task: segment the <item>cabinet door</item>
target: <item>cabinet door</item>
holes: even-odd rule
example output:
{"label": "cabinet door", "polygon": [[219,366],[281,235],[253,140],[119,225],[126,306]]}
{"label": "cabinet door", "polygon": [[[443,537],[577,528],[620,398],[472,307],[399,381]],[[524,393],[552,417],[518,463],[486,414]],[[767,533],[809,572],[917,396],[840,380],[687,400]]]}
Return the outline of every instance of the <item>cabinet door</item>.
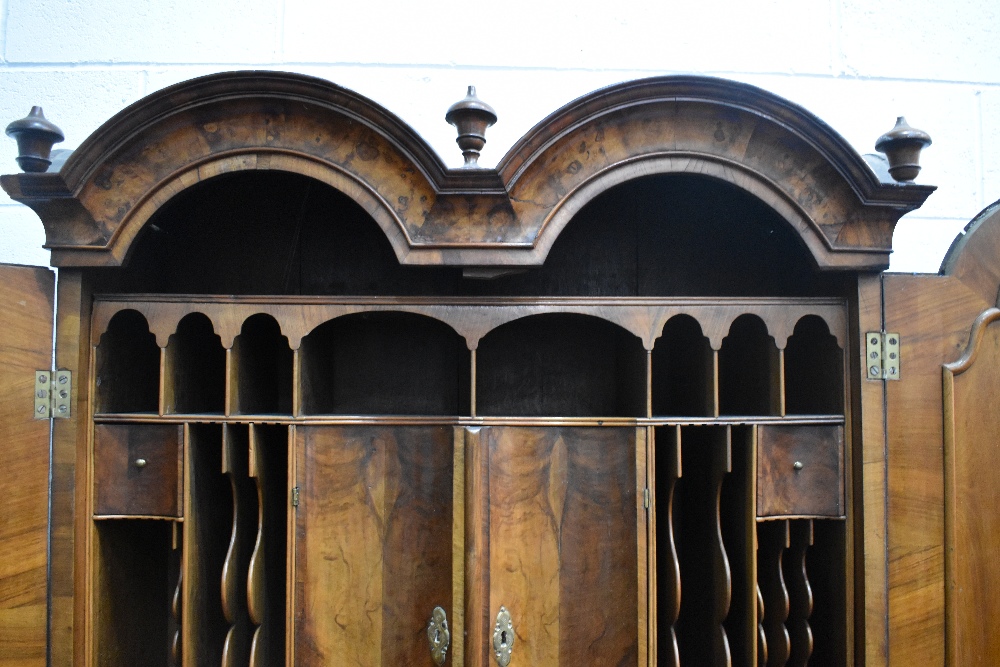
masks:
{"label": "cabinet door", "polygon": [[[479,585],[484,609],[468,609],[467,665],[505,664],[494,655],[509,647],[512,665],[639,665],[639,615],[640,597],[638,543],[646,528],[638,529],[639,487],[645,485],[645,474],[637,485],[636,429],[588,427],[484,427],[466,455],[477,448],[488,497],[483,506],[483,527],[465,553],[485,561],[466,569],[484,579],[465,583],[474,592]],[[509,613],[511,626],[496,624],[502,607]]]}
{"label": "cabinet door", "polygon": [[4,499],[0,519],[0,665],[43,666],[46,660],[46,568],[49,455],[48,449],[50,420],[33,420],[34,371],[50,368],[54,287],[53,273],[48,269],[0,265],[0,281],[4,286],[0,300],[0,467],[0,498]]}
{"label": "cabinet door", "polygon": [[946,263],[946,276],[886,275],[883,280],[885,330],[900,335],[900,380],[885,382],[886,472],[888,565],[889,655],[891,664],[1000,665],[1000,635],[992,629],[1000,626],[1000,570],[995,557],[1000,544],[1000,489],[995,480],[1000,461],[1000,312],[995,307],[1000,261],[1000,215],[995,214],[978,227],[973,226]]}
{"label": "cabinet door", "polygon": [[296,428],[296,481],[300,489],[295,525],[294,592],[294,664],[300,666],[339,665],[435,667],[426,630],[435,607],[442,607],[450,620],[454,617],[452,601],[452,565],[453,429],[449,426],[364,426],[302,426]]}
{"label": "cabinet door", "polygon": [[892,662],[912,660],[935,664],[994,665],[1000,658],[1000,635],[986,629],[1000,626],[1000,573],[994,557],[1000,543],[1000,490],[994,476],[1000,465],[1000,381],[1000,313],[965,283],[951,276],[885,276],[885,330],[900,334],[901,356],[900,380],[886,383],[888,457],[889,635]]}

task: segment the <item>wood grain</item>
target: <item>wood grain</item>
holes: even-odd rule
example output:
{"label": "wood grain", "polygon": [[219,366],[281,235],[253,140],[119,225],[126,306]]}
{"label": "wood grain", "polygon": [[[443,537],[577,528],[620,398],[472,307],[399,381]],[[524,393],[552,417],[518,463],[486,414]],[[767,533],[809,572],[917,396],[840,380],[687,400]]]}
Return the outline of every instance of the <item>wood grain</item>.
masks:
{"label": "wood grain", "polygon": [[221,663],[223,667],[241,667],[247,664],[249,656],[250,633],[246,587],[247,571],[253,537],[254,499],[253,489],[248,476],[248,429],[240,425],[225,424],[223,430],[222,473],[228,478],[232,495],[231,531],[228,549],[223,564],[221,582],[222,610],[229,627],[224,643]]}
{"label": "wood grain", "polygon": [[762,522],[758,528],[758,580],[763,601],[763,611],[762,624],[766,637],[767,651],[767,667],[783,667],[789,658],[791,650],[790,637],[786,623],[789,612],[789,596],[783,573],[782,561],[789,545],[789,522],[785,520]]}
{"label": "wood grain", "polygon": [[[996,300],[995,233],[978,225],[960,242],[948,276],[922,284],[886,281],[886,322],[904,324],[904,380],[884,390],[860,380],[856,334],[882,318],[871,272],[887,265],[894,222],[930,195],[929,186],[882,184],[844,140],[796,106],[744,84],[681,76],[621,84],[574,101],[531,131],[495,169],[450,171],[409,127],[369,100],[325,82],[289,73],[217,74],[154,94],[103,126],[57,173],[4,176],[2,186],[39,213],[61,274],[58,363],[77,372],[75,418],[55,425],[51,474],[50,646],[53,664],[68,665],[76,654],[120,664],[158,665],[172,621],[162,605],[176,568],[162,551],[167,523],[92,517],[96,511],[135,512],[132,501],[107,509],[99,492],[116,486],[99,467],[108,429],[185,428],[189,434],[177,508],[159,513],[184,519],[182,653],[186,667],[230,655],[217,630],[237,626],[244,578],[260,645],[280,646],[267,617],[301,622],[286,644],[287,662],[351,662],[413,665],[433,596],[471,632],[465,659],[484,667],[495,594],[527,597],[529,628],[552,611],[558,661],[643,662],[645,621],[661,628],[643,593],[667,578],[666,628],[702,623],[707,650],[687,648],[686,661],[726,662],[726,636],[741,655],[750,655],[752,625],[753,524],[744,510],[756,498],[755,451],[738,453],[728,480],[726,458],[690,450],[695,475],[669,471],[662,488],[678,483],[677,526],[670,515],[657,572],[655,519],[642,512],[643,472],[656,481],[655,452],[644,462],[641,437],[623,444],[608,433],[719,419],[713,433],[743,433],[743,423],[798,421],[849,429],[840,460],[840,522],[816,526],[817,652],[831,662],[939,662],[946,586],[945,484],[953,484],[942,464],[939,372],[983,300]],[[222,429],[245,429],[254,416],[283,424],[273,432],[340,433],[334,415],[364,435],[296,440],[307,453],[289,474],[303,485],[305,505],[288,523],[280,453],[258,465],[256,551],[243,577],[239,520],[249,502],[215,468]],[[14,565],[39,572],[38,512]],[[614,626],[592,591],[614,591],[633,625]],[[810,480],[776,514],[802,513],[817,494]],[[43,450],[33,449],[10,469],[19,473],[41,474]],[[540,549],[529,587],[506,579]],[[345,630],[332,606],[346,599],[363,601]],[[143,291],[177,294],[317,295],[301,297],[142,296]],[[133,637],[112,649],[118,629],[152,638],[144,655]],[[571,324],[556,332],[523,325],[551,316]],[[310,347],[322,326],[352,330]],[[534,270],[483,281],[465,279],[531,265]],[[591,639],[583,659],[568,642],[581,634]],[[854,617],[864,656],[842,627]],[[91,319],[91,292],[131,292],[99,299]],[[157,489],[169,496],[169,476],[156,471]],[[490,433],[517,433],[494,450]],[[530,638],[517,646],[529,654],[544,643]],[[470,428],[458,447],[452,427]],[[499,355],[491,345],[512,330]],[[322,653],[333,636],[341,653]]]}
{"label": "wood grain", "polygon": [[[867,367],[866,346],[859,340],[851,343],[847,357],[847,374],[850,379],[847,407],[851,420],[851,440],[854,444],[853,466],[847,469],[854,483],[845,485],[845,495],[850,503],[847,510],[854,526],[854,585],[847,595],[852,595],[856,605],[851,626],[855,639],[855,655],[873,667],[887,665],[889,648],[888,565],[886,555],[888,547],[887,436],[885,429],[885,383],[877,380],[865,380]],[[882,285],[880,276],[860,276],[851,303],[856,314],[858,331],[862,333],[882,330]]]}
{"label": "wood grain", "polygon": [[677,626],[677,636],[681,664],[704,659],[710,665],[729,665],[731,660],[730,647],[723,623],[729,612],[731,598],[732,580],[720,523],[720,495],[725,476],[731,469],[731,437],[729,428],[705,427],[681,428],[681,452],[684,475],[678,480],[674,500],[675,539],[680,567],[682,596]]}
{"label": "wood grain", "polygon": [[635,432],[635,485],[636,547],[637,579],[636,583],[637,599],[637,667],[647,667],[651,664],[655,665],[655,636],[656,632],[655,609],[656,574],[655,559],[655,526],[652,519],[652,494],[654,486],[654,428],[636,427]]}
{"label": "wood grain", "polygon": [[197,424],[185,426],[185,516],[183,536],[184,551],[182,565],[184,576],[182,605],[184,616],[181,639],[183,667],[214,667],[221,664],[224,643],[229,626],[224,616],[221,595],[222,572],[231,532],[232,516],[230,485],[222,472],[223,429],[216,425]]}
{"label": "wood grain", "polygon": [[33,421],[34,371],[50,369],[54,289],[52,272],[44,269],[0,265],[0,280],[5,285],[0,302],[0,319],[3,323],[0,350],[0,426],[4,444],[0,458],[4,473],[0,478],[0,495],[4,500],[3,519],[0,523],[0,665],[45,665],[46,656],[47,616],[46,586],[49,469],[48,442],[50,421]]}
{"label": "wood grain", "polygon": [[901,381],[886,383],[888,449],[888,526],[889,654],[891,663],[945,662],[944,621],[945,605],[944,488],[942,364],[960,357],[974,319],[987,305],[952,277],[887,275],[884,279],[885,330],[900,333]]}
{"label": "wood grain", "polygon": [[674,498],[676,482],[681,475],[682,469],[680,442],[680,427],[661,427],[656,430],[656,464],[654,494],[654,512],[656,519],[656,606],[657,633],[656,644],[657,651],[656,664],[680,666],[680,658],[675,627],[681,606],[681,574],[674,534]]}
{"label": "wood grain", "polygon": [[239,171],[283,171],[307,175],[344,192],[375,219],[401,263],[474,265],[540,265],[568,222],[598,194],[624,182],[652,174],[678,172],[710,176],[747,191],[777,211],[822,268],[880,269],[886,265],[895,221],[927,199],[932,186],[881,184],[847,142],[800,107],[753,87],[731,81],[689,76],[652,78],[608,87],[568,104],[519,140],[497,169],[448,170],[418,134],[376,103],[325,81],[288,73],[234,72],[204,77],[160,91],[123,111],[74,152],[60,173],[7,175],[0,181],[12,198],[30,205],[44,222],[55,265],[119,265],[151,216],[179,193],[213,177]]}
{"label": "wood grain", "polygon": [[731,602],[724,624],[732,656],[732,663],[736,665],[752,665],[756,654],[756,513],[754,503],[756,481],[754,468],[756,460],[756,440],[754,427],[733,427],[731,438],[731,470],[722,483],[719,505],[720,528],[731,573]]}
{"label": "wood grain", "polygon": [[94,304],[93,335],[105,332],[112,317],[122,309],[132,309],[144,315],[159,346],[166,347],[182,319],[195,312],[207,317],[224,346],[233,342],[247,319],[262,312],[275,318],[293,350],[300,348],[303,338],[325,323],[350,314],[408,313],[423,315],[445,323],[462,337],[471,350],[490,332],[505,324],[534,315],[568,314],[592,316],[611,322],[639,337],[645,350],[652,350],[666,323],[681,314],[695,319],[713,349],[719,349],[737,318],[749,315],[763,321],[766,334],[783,347],[801,319],[811,315],[823,320],[841,348],[847,344],[847,310],[841,297],[650,297],[616,298],[555,296],[445,297],[391,296],[386,297],[306,296],[184,296],[145,294],[103,294]]}
{"label": "wood grain", "polygon": [[757,513],[759,517],[792,516],[841,517],[844,513],[844,439],[842,426],[804,426],[762,425],[758,427],[757,484]]}
{"label": "wood grain", "polygon": [[993,629],[1000,625],[1000,575],[997,571],[994,546],[1000,533],[1000,490],[993,474],[1000,462],[997,444],[1000,439],[1000,421],[997,417],[997,373],[1000,368],[1000,310],[992,308],[983,312],[973,326],[968,346],[961,358],[945,366],[944,387],[945,448],[946,656],[949,664],[974,665],[992,665],[1000,661],[1000,638]]}
{"label": "wood grain", "polygon": [[[51,598],[50,645],[53,664],[68,664],[78,655],[92,656],[93,652],[87,608],[91,595],[92,572],[89,560],[94,534],[90,521],[78,521],[80,507],[89,515],[92,510],[91,432],[87,426],[92,409],[92,385],[87,376],[74,372],[73,390],[75,399],[71,418],[53,422],[51,485],[51,510],[50,529],[52,554],[50,578]],[[57,295],[56,364],[58,368],[77,369],[94,364],[89,325],[93,302],[92,287],[79,270],[60,271]]]}
{"label": "wood grain", "polygon": [[433,665],[425,630],[433,606],[451,609],[452,583],[452,429],[448,427],[300,427],[295,430],[304,465],[296,474],[301,490],[296,533],[296,663],[302,665]]}
{"label": "wood grain", "polygon": [[979,297],[981,301],[989,306],[996,306],[1000,297],[998,286],[1000,282],[1000,263],[996,262],[1000,254],[1000,202],[994,202],[976,216],[953,242],[942,264],[942,273],[954,277]]}
{"label": "wood grain", "polygon": [[792,667],[805,667],[808,663],[813,650],[813,636],[809,621],[813,608],[813,597],[806,565],[807,550],[813,543],[813,521],[809,519],[790,521],[790,547],[782,563],[785,579],[789,594],[789,616],[786,624],[789,631],[791,646],[788,664]]}
{"label": "wood grain", "polygon": [[452,664],[465,665],[466,627],[466,524],[467,505],[466,500],[467,487],[466,458],[466,432],[465,428],[453,427],[452,497],[453,501],[452,518],[452,615],[447,620],[451,638],[450,646],[446,650],[445,655],[451,657]]}
{"label": "wood grain", "polygon": [[249,663],[250,667],[264,667],[281,664],[286,652],[286,606],[288,599],[285,576],[287,560],[287,504],[289,496],[284,472],[288,469],[288,433],[286,427],[254,424],[250,427],[249,454],[249,475],[255,482],[258,512],[255,539],[245,581],[250,623],[255,626],[250,647]]}
{"label": "wood grain", "polygon": [[636,544],[635,429],[492,427],[484,430],[490,449],[490,612],[504,606],[511,612],[516,638],[512,659],[529,664],[638,664],[636,549],[627,546]]}
{"label": "wood grain", "polygon": [[120,515],[178,517],[183,515],[181,491],[183,487],[178,479],[179,462],[182,458],[182,428],[174,425],[141,424],[99,424],[94,426],[95,488],[95,515]]}
{"label": "wood grain", "polygon": [[464,616],[466,631],[465,659],[467,667],[486,667],[491,664],[490,658],[492,625],[490,609],[490,573],[491,569],[490,536],[490,453],[488,441],[484,442],[483,431],[481,427],[466,427],[464,431],[464,481],[465,485],[464,512],[465,583]]}

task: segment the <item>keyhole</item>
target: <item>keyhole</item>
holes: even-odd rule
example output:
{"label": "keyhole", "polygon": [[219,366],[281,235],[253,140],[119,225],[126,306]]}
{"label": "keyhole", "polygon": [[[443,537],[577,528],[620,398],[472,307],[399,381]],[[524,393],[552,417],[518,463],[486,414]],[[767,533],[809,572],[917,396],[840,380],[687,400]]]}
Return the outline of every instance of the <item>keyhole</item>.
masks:
{"label": "keyhole", "polygon": [[502,631],[501,634],[501,644],[506,646],[507,642],[507,636],[506,631]]}
{"label": "keyhole", "polygon": [[435,645],[440,643],[440,629],[435,629],[434,641]]}

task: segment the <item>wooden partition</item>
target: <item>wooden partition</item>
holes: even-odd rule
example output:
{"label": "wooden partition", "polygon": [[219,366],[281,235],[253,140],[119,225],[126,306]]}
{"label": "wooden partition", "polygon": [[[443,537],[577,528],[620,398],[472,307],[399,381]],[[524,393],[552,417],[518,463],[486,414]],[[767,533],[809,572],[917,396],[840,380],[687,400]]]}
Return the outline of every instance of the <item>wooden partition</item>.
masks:
{"label": "wooden partition", "polygon": [[[848,582],[843,568],[809,565],[845,562],[845,544],[819,525],[843,525],[845,506],[843,379],[844,303],[829,299],[673,299],[427,300],[174,298],[109,296],[97,299],[94,315],[95,358],[103,369],[93,421],[99,502],[127,480],[137,489],[113,511],[96,508],[98,604],[133,596],[131,581],[154,570],[163,583],[140,600],[151,612],[126,652],[162,664],[195,665],[430,664],[442,655],[485,667],[505,652],[538,664],[799,664],[844,654]],[[105,383],[141,384],[127,360],[160,360],[159,403],[140,405]],[[128,614],[99,622],[96,664],[123,665],[112,635],[136,620]],[[158,536],[137,551],[130,536],[151,531]],[[162,487],[172,465],[174,486]]]}

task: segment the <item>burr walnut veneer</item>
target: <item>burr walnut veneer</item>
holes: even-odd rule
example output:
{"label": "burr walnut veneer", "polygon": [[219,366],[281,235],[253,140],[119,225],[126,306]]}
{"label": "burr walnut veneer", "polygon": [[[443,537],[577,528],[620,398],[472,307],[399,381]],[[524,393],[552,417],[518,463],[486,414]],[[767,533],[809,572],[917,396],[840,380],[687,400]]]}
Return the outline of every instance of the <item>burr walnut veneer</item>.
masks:
{"label": "burr walnut veneer", "polygon": [[[3,176],[5,190],[40,214],[59,277],[56,291],[48,271],[4,266],[2,378],[4,520],[0,535],[0,665],[159,666],[336,665],[389,666],[996,664],[1000,577],[993,559],[1000,522],[993,472],[996,467],[1000,215],[985,211],[949,255],[942,276],[885,276],[894,224],[934,188],[884,180],[831,129],[801,108],[748,85],[697,77],[667,77],[620,84],[572,102],[534,127],[495,168],[449,169],[399,118],[357,94],[312,78],[266,71],[213,75],[165,89],[120,112],[50,172]],[[31,370],[48,370],[53,293],[57,302],[55,369],[73,371],[69,418],[31,420]],[[902,363],[894,378],[871,377],[867,332],[899,337]]]}

